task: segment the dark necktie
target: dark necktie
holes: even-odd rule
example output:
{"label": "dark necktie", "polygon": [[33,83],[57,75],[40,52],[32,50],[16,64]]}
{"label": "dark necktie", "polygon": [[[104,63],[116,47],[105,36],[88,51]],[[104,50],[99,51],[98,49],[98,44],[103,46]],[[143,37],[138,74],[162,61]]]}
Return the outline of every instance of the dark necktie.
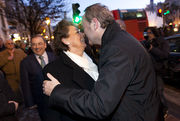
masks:
{"label": "dark necktie", "polygon": [[41,66],[43,69],[46,64],[44,60],[44,57],[43,56],[39,56],[39,58],[41,61],[40,66],[41,64]]}

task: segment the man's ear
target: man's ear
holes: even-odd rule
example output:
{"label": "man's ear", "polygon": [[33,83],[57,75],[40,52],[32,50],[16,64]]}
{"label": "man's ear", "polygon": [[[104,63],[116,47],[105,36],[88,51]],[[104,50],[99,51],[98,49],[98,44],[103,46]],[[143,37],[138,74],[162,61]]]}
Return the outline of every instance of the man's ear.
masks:
{"label": "man's ear", "polygon": [[98,18],[93,18],[92,21],[92,25],[94,29],[95,30],[97,30],[100,26],[100,22],[96,19]]}

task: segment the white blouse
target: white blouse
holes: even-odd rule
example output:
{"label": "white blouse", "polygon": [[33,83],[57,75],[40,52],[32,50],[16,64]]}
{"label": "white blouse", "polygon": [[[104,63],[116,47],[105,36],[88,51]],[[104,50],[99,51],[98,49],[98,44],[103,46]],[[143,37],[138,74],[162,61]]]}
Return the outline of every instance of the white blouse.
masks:
{"label": "white blouse", "polygon": [[79,66],[92,77],[95,81],[97,80],[99,75],[97,65],[93,63],[92,59],[91,59],[84,51],[83,56],[80,56],[76,54],[72,53],[69,51],[64,51],[65,54],[74,62]]}

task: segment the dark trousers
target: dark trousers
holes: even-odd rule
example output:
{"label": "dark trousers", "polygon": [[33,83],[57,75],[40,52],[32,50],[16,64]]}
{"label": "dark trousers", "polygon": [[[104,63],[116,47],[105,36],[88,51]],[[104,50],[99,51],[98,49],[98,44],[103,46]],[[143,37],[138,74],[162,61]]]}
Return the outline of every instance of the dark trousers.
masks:
{"label": "dark trousers", "polygon": [[168,108],[167,102],[164,95],[164,84],[162,79],[160,75],[157,75],[157,82],[158,88],[158,92],[160,99],[160,111],[161,109],[160,113],[161,117],[161,121],[164,121],[164,117],[167,112]]}

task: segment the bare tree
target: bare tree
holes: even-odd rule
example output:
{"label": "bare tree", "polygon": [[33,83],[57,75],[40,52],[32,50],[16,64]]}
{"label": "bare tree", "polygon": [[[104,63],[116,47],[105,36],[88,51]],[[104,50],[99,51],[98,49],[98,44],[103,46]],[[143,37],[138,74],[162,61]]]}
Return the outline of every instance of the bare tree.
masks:
{"label": "bare tree", "polygon": [[66,11],[65,8],[65,0],[6,0],[6,6],[5,10],[7,17],[8,18],[25,27],[22,27],[31,34],[29,35],[40,33],[43,23],[46,17],[48,17],[52,20],[57,20],[55,19],[63,18],[64,12]]}

